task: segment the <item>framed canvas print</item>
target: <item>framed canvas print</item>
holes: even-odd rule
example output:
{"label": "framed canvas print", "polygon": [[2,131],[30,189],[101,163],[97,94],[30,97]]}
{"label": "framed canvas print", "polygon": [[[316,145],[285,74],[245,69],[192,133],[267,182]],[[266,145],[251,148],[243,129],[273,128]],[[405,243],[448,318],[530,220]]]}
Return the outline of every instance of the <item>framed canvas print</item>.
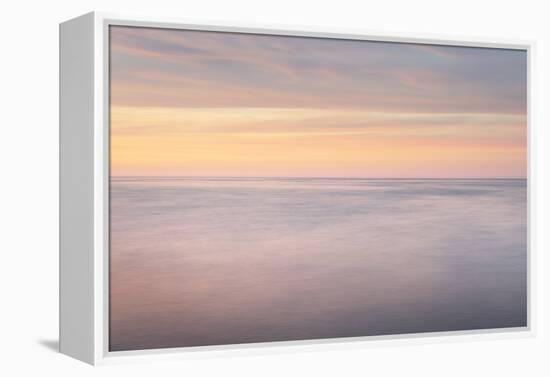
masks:
{"label": "framed canvas print", "polygon": [[530,43],[430,39],[419,37],[248,28],[239,25],[209,26],[90,13],[60,25],[60,348],[62,352],[90,363],[167,354],[182,355],[190,351],[223,352],[269,346],[295,346],[414,337],[530,333],[533,324],[530,311],[529,188]]}

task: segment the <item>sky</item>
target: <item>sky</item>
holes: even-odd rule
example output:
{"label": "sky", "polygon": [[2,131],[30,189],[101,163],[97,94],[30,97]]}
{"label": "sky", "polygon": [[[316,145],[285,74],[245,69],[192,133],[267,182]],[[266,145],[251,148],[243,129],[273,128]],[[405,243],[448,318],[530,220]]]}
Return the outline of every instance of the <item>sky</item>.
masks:
{"label": "sky", "polygon": [[525,178],[527,173],[527,57],[525,51],[513,50],[246,34],[117,26],[110,26],[110,94],[111,176],[220,176],[446,178]]}

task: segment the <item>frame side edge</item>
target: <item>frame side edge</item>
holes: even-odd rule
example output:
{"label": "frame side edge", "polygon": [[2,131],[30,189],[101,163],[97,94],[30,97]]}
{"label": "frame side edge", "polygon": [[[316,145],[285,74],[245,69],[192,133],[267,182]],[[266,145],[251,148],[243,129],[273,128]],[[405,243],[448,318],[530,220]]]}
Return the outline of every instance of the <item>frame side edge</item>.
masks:
{"label": "frame side edge", "polygon": [[59,326],[60,352],[90,364],[94,363],[93,347],[94,343],[93,292],[94,273],[93,256],[93,179],[94,63],[94,14],[90,13],[63,23],[59,27],[59,152],[59,230]]}

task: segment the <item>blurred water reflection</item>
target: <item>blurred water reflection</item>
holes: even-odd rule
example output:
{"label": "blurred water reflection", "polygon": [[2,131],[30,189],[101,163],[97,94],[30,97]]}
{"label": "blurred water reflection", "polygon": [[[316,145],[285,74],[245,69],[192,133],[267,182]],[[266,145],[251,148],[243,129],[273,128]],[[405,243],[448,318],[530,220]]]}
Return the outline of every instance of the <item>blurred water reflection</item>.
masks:
{"label": "blurred water reflection", "polygon": [[420,180],[256,178],[113,178],[111,182],[110,265],[110,350],[121,350],[421,332],[526,326],[527,235],[526,224],[526,180]]}

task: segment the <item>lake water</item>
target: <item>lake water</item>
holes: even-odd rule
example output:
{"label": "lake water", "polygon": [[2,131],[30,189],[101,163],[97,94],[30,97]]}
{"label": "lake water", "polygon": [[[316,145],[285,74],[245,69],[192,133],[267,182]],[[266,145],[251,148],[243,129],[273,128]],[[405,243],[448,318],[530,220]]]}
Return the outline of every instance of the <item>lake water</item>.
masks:
{"label": "lake water", "polygon": [[111,178],[110,265],[110,350],[123,350],[259,342],[526,326],[527,235],[527,196],[525,180],[436,180],[224,178]]}

